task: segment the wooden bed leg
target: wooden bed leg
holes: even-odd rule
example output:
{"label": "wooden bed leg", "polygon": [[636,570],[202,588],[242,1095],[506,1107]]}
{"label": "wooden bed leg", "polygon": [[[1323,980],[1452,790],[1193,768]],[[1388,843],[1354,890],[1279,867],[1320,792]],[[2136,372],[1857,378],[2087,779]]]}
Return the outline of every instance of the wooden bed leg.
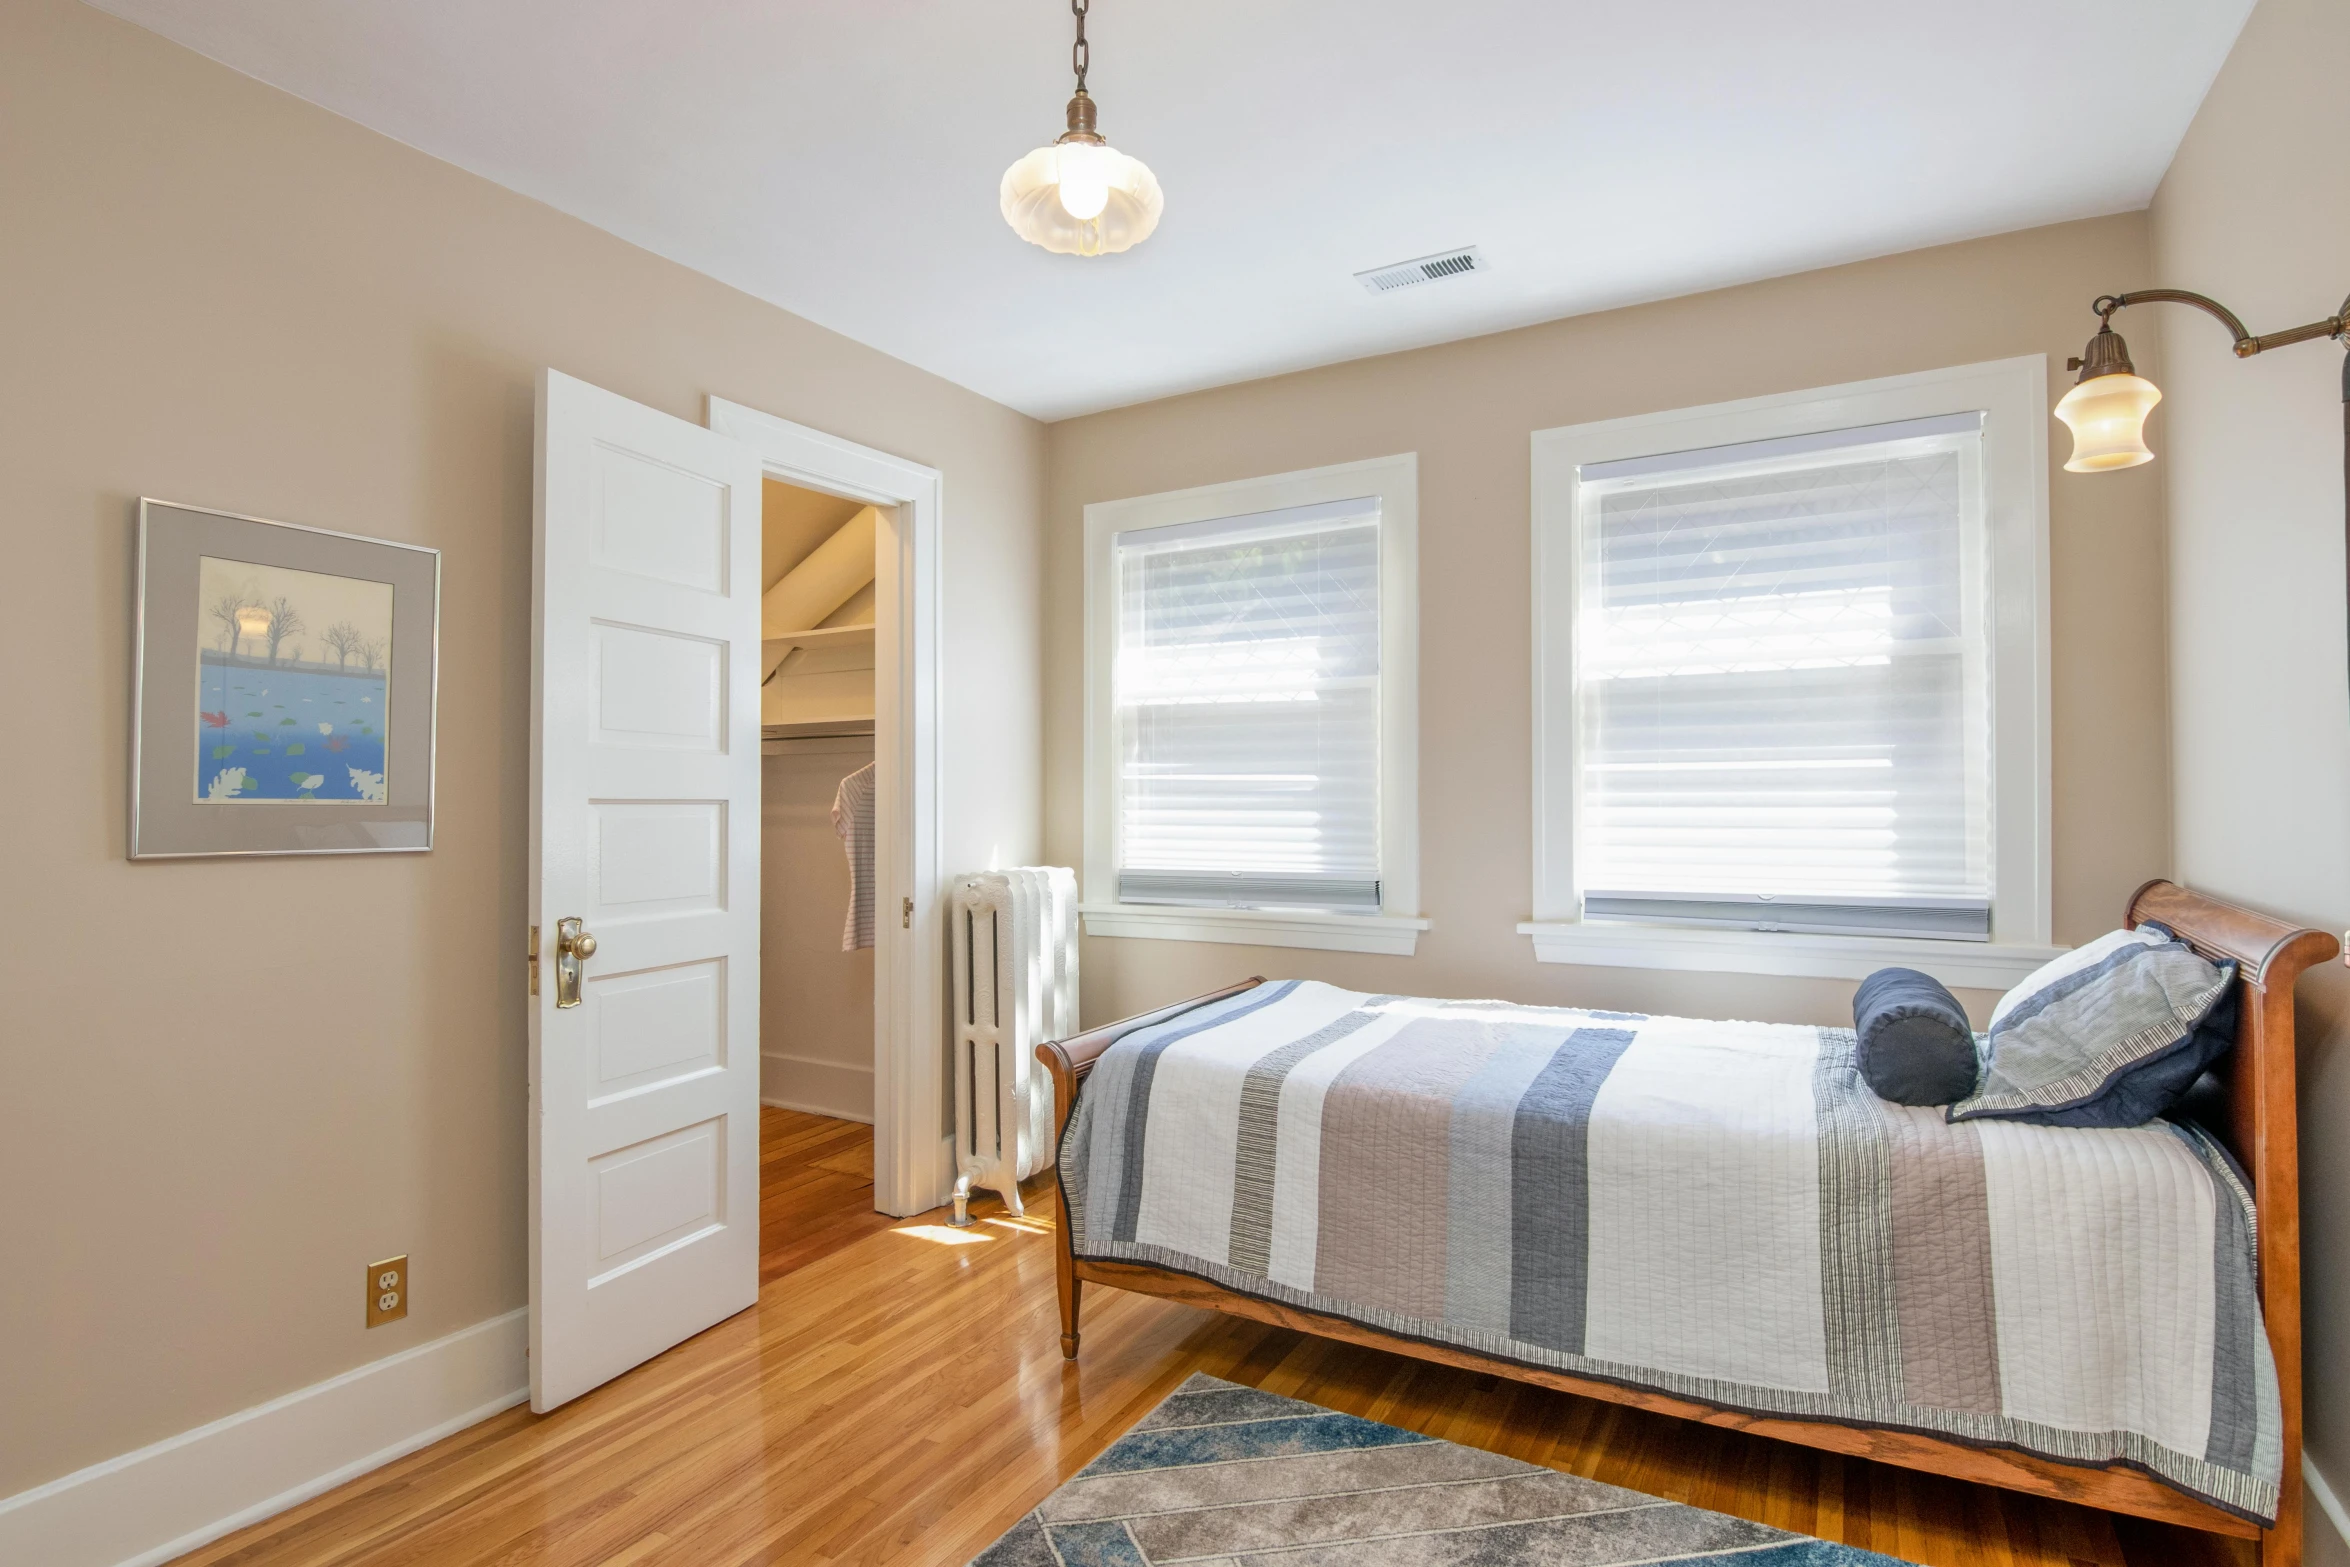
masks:
{"label": "wooden bed leg", "polygon": [[1075,1275],[1072,1239],[1065,1209],[1056,1233],[1056,1279],[1061,1326],[1061,1348],[1065,1360],[1075,1360],[1079,1352],[1079,1318],[1082,1283]]}
{"label": "wooden bed leg", "polygon": [[[1057,1206],[1055,1270],[1061,1327],[1061,1346],[1064,1359],[1073,1362],[1079,1354],[1079,1319],[1082,1281],[1075,1275],[1072,1224],[1065,1187],[1060,1187],[1056,1170]],[[1056,1111],[1056,1149],[1063,1138],[1071,1115],[1080,1074],[1073,1069],[1066,1054],[1058,1044],[1050,1043],[1038,1047],[1037,1058],[1050,1070],[1054,1084]]]}
{"label": "wooden bed leg", "polygon": [[2304,1489],[2299,1467],[2298,1419],[2292,1422],[2286,1471],[2280,1478],[2279,1508],[2275,1525],[2260,1535],[2255,1546],[2255,1557],[2260,1567],[2302,1567],[2304,1556]]}
{"label": "wooden bed leg", "polygon": [[2254,1547],[2259,1567],[2302,1567],[2303,1557],[2299,1532],[2281,1527],[2265,1531]]}

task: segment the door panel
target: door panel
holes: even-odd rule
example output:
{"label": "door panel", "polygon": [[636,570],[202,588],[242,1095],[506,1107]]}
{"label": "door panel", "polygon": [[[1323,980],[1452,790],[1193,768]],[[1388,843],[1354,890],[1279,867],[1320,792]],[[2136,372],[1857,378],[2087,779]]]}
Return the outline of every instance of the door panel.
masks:
{"label": "door panel", "polygon": [[599,744],[724,753],[727,739],[728,648],[726,642],[639,627],[599,623],[591,627],[596,684],[594,741]]}
{"label": "door panel", "polygon": [[599,444],[594,448],[598,486],[591,559],[596,566],[723,595],[727,590],[730,497],[726,487],[698,473],[676,468],[620,446]]}
{"label": "door panel", "polygon": [[[530,918],[539,927],[541,984],[531,1003],[532,1406],[548,1410],[750,1304],[757,1293],[757,924],[760,467],[748,447],[550,371],[540,384]],[[577,919],[595,942],[579,965],[578,1005],[560,1005],[558,927]]]}
{"label": "door panel", "polygon": [[599,800],[591,803],[596,815],[598,854],[593,908],[608,926],[613,920],[723,911],[727,901],[727,801]]}
{"label": "door panel", "polygon": [[724,1224],[726,1202],[724,1171],[725,1118],[719,1117],[603,1154],[590,1162],[595,1178],[595,1225],[600,1273],[589,1280],[591,1287],[662,1249],[713,1232]]}
{"label": "door panel", "polygon": [[701,1072],[724,1068],[727,1061],[724,958],[593,978],[585,985],[584,998],[594,1036],[596,1068],[589,1103],[592,1108],[618,1096],[671,1085]]}

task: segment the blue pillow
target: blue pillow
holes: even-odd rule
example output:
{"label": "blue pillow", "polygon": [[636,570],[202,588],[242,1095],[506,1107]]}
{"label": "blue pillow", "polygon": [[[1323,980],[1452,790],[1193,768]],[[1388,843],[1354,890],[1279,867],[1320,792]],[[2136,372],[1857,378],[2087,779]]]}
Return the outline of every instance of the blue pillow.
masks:
{"label": "blue pillow", "polygon": [[1882,1099],[1914,1106],[1948,1105],[1975,1092],[1981,1068],[1974,1033],[1964,1010],[1944,985],[1929,975],[1902,967],[1878,970],[1860,983],[1854,998],[1857,1064],[1862,1076]]}
{"label": "blue pillow", "polygon": [[2139,1126],[2166,1112],[2235,1041],[2236,965],[2212,965],[2161,925],[2151,924],[2110,933],[2047,964],[2003,997],[1992,1017],[1987,1068],[1974,1094],[1948,1110],[1948,1120],[1999,1118],[2055,1126],[2126,1127]]}

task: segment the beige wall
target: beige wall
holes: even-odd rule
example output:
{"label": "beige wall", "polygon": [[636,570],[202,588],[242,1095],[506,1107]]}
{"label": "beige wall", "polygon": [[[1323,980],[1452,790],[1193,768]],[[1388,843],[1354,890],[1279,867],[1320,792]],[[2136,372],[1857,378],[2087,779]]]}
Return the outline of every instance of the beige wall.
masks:
{"label": "beige wall", "polygon": [[[2165,401],[2148,428],[2168,496],[2177,869],[2187,881],[2337,933],[2350,921],[2350,691],[2345,684],[2342,349],[2316,342],[2237,362],[2218,323],[2179,306],[2127,310],[2117,324],[2133,342],[2161,340]],[[2260,333],[2333,315],[2350,289],[2350,91],[2350,7],[2337,0],[2261,0],[2186,137],[2151,211],[2156,282],[2214,295]],[[2338,1489],[2350,1481],[2350,1141],[2350,974],[2328,965],[2300,984],[2307,1443],[2314,1460]],[[2338,1539],[2326,1560],[2350,1561]]]}
{"label": "beige wall", "polygon": [[[1086,1015],[1097,1022],[1253,972],[1317,977],[1358,988],[1788,1020],[1849,1020],[1850,984],[1538,965],[1514,925],[1529,916],[1531,832],[1529,432],[1548,427],[2037,352],[2051,356],[2052,390],[2091,327],[2090,298],[2150,280],[2142,213],[2043,228],[1206,392],[1053,425],[1050,429],[1046,766],[1048,854],[1073,865],[1081,849],[1082,507],[1090,502],[1407,451],[1421,458],[1420,719],[1422,911],[1435,921],[1413,959],[1119,939],[1089,939],[1084,950]],[[2069,942],[2112,927],[2131,888],[2167,868],[2161,541],[2155,476],[2135,473],[2094,480],[2052,475],[2056,929]]]}
{"label": "beige wall", "polygon": [[[946,539],[944,858],[949,869],[1032,858],[1038,842],[1037,588],[1042,431],[1034,422],[68,0],[8,0],[0,13],[0,530],[10,610],[0,618],[9,760],[0,770],[0,1259],[0,1497],[518,1306],[525,1295],[523,913],[533,377],[548,364],[690,420],[714,393],[943,469]],[[439,546],[445,552],[437,848],[424,857],[128,864],[123,858],[132,508],[140,493]],[[415,1314],[374,1333],[360,1328],[364,1263],[399,1250],[413,1254]]]}

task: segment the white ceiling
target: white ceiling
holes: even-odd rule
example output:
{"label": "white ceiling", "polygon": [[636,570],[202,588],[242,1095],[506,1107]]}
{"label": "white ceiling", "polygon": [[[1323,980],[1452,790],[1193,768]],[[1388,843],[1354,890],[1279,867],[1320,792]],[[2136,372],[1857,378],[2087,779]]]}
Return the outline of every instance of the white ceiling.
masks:
{"label": "white ceiling", "polygon": [[[997,183],[1006,164],[1057,133],[1069,89],[1069,9],[1057,0],[97,0],[100,5],[234,67],[972,389],[1043,418],[1993,232],[2145,205],[2253,0],[1097,0],[1089,26],[1104,134],[1157,171],[1168,203],[1159,232],[1132,253],[1090,260],[1051,255],[1019,241],[997,214]],[[1466,243],[1480,245],[1493,270],[1374,298],[1351,273]]]}

